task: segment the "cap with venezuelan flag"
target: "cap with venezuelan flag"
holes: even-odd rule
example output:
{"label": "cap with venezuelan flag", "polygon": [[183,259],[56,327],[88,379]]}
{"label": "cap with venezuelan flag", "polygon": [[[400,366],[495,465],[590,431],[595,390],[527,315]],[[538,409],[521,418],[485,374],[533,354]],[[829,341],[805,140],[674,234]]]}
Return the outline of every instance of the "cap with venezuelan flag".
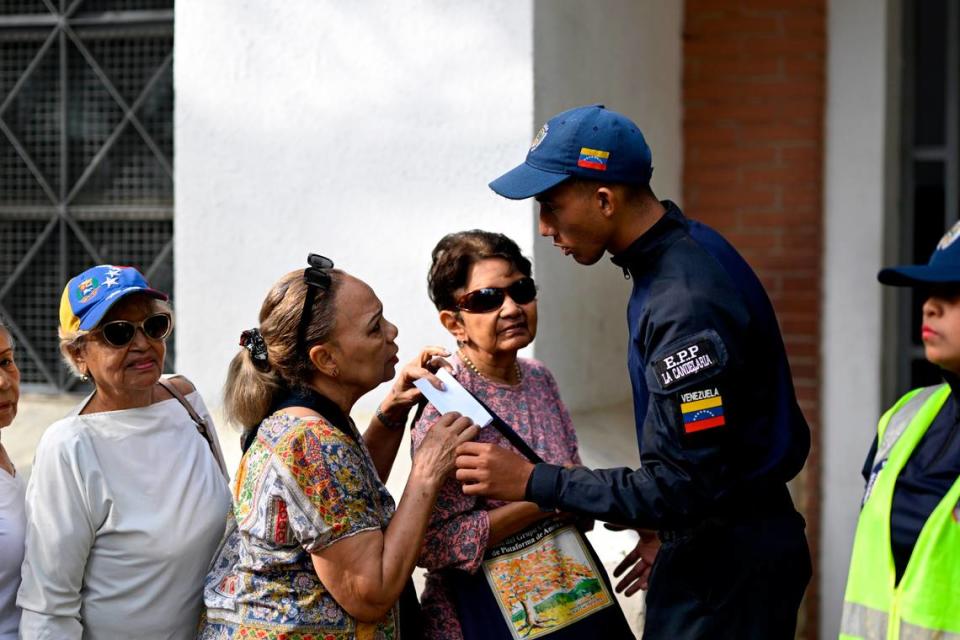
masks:
{"label": "cap with venezuelan flag", "polygon": [[538,132],[529,149],[525,162],[488,184],[496,193],[511,199],[524,199],[538,195],[571,177],[615,183],[648,185],[652,172],[652,154],[640,129],[627,117],[598,104],[571,109],[552,117]]}
{"label": "cap with venezuelan flag", "polygon": [[107,265],[100,265],[90,268],[70,279],[63,291],[60,306],[60,327],[64,332],[88,331],[95,328],[112,306],[124,297],[133,293],[141,293],[160,300],[168,300],[168,295],[150,287],[145,278],[133,267]]}

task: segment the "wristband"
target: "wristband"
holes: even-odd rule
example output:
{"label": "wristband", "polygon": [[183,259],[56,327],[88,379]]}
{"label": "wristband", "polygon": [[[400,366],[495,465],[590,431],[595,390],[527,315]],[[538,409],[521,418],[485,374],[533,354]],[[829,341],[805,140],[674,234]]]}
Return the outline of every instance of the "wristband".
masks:
{"label": "wristband", "polygon": [[378,420],[387,428],[392,431],[396,431],[404,429],[406,425],[406,420],[399,421],[393,421],[387,418],[379,406],[376,409],[375,414]]}

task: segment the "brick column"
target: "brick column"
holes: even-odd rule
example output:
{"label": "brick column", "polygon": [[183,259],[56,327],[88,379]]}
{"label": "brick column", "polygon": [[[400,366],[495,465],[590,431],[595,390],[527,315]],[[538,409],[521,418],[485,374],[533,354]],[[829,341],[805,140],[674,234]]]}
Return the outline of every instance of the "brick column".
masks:
{"label": "brick column", "polygon": [[[823,119],[825,87],[826,16],[824,0],[685,0],[683,101],[684,105],[684,207],[687,214],[709,224],[725,235],[755,268],[775,306],[785,340],[800,404],[813,432],[813,449],[797,488],[815,563],[818,556],[820,458],[819,453],[820,404],[819,399],[822,215]],[[808,591],[798,636],[812,640],[817,637],[817,569]]]}

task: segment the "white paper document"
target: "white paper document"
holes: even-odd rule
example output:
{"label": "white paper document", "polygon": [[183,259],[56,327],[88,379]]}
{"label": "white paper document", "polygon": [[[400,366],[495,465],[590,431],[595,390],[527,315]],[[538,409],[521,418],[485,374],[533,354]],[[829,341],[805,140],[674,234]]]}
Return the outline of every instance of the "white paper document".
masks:
{"label": "white paper document", "polygon": [[414,384],[436,408],[440,414],[455,411],[469,418],[480,427],[486,427],[492,422],[493,418],[484,408],[446,369],[441,368],[436,375],[443,382],[446,388],[443,392],[437,389],[424,379],[415,380]]}

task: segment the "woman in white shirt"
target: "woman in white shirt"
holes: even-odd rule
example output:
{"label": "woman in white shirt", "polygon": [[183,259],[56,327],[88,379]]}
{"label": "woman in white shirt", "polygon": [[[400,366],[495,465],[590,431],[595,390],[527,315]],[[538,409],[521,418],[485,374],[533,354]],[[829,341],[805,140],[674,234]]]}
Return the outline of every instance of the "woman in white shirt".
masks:
{"label": "woman in white shirt", "polygon": [[165,294],[152,289],[134,268],[105,265],[91,268],[69,281],[61,297],[60,318],[61,351],[74,372],[93,381],[95,389],[72,413],[47,429],[38,446],[26,498],[27,522],[26,545],[18,603],[22,610],[20,638],[58,640],[136,638],[140,640],[180,640],[194,637],[202,605],[203,578],[222,534],[230,501],[214,432],[204,436],[175,391],[210,425],[209,415],[199,395],[184,378],[161,381],[167,339],[172,329],[172,314]]}
{"label": "woman in white shirt", "polygon": [[[16,640],[20,617],[20,611],[15,602],[17,589],[20,582],[20,567],[23,557],[25,519],[24,510],[24,485],[6,451],[0,442],[0,640]],[[0,319],[0,429],[9,426],[16,415],[19,397],[20,374],[14,358],[14,345],[9,331]]]}

